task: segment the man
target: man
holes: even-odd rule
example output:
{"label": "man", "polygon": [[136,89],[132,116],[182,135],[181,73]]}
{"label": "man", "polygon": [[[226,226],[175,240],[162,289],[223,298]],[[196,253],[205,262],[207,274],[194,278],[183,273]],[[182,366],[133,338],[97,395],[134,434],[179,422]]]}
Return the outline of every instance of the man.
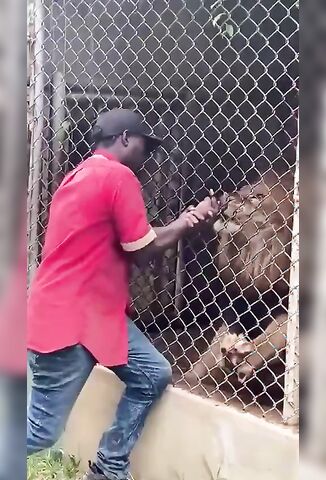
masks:
{"label": "man", "polygon": [[140,116],[132,111],[117,109],[100,115],[94,128],[95,153],[67,175],[53,197],[41,263],[31,286],[28,304],[28,336],[29,364],[34,378],[28,416],[27,451],[31,454],[52,446],[61,434],[72,407],[96,362],[108,367],[125,383],[126,388],[118,407],[114,423],[103,435],[95,462],[84,480],[124,480],[128,479],[129,455],[142,430],[146,418],[153,404],[160,397],[171,380],[171,368],[168,362],[126,316],[128,304],[128,274],[130,263],[134,262],[140,266],[145,265],[156,255],[164,251],[219,211],[217,202],[207,198],[196,207],[189,209],[168,226],[154,229],[148,224],[140,185],[134,173],[143,165],[147,155],[160,144],[160,139],[151,136]]}

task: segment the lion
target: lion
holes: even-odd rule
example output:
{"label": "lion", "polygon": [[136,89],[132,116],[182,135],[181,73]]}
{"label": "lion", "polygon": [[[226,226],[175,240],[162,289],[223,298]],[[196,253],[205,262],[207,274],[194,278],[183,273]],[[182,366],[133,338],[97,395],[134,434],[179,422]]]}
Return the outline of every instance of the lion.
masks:
{"label": "lion", "polygon": [[[209,348],[197,361],[189,375],[194,375],[201,380],[211,377],[215,378],[216,369],[236,370],[238,381],[243,383],[253,376],[254,372],[259,370],[284,351],[286,343],[287,304],[289,289],[290,261],[292,232],[294,179],[291,172],[279,176],[272,171],[265,174],[252,185],[248,185],[229,195],[223,194],[224,209],[214,225],[216,237],[216,254],[214,259],[219,277],[230,304],[228,308],[222,312],[223,324],[216,334]],[[253,328],[248,319],[251,315],[255,320]]]}

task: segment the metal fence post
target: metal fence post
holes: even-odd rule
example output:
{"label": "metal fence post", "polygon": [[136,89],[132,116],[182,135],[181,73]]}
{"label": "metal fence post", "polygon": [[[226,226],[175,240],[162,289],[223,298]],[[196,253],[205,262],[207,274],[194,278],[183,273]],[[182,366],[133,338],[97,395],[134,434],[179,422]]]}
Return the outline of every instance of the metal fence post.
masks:
{"label": "metal fence post", "polygon": [[28,188],[29,192],[27,209],[28,213],[29,236],[28,247],[28,275],[30,280],[37,266],[40,245],[39,244],[40,227],[39,224],[39,208],[41,196],[42,156],[42,151],[44,147],[45,107],[45,97],[46,75],[44,70],[45,66],[45,53],[44,49],[45,37],[44,25],[45,11],[44,5],[42,0],[35,0],[35,10],[33,40],[32,53],[32,70],[30,86],[31,93],[30,98],[32,113],[32,128],[30,158],[29,184]]}
{"label": "metal fence post", "polygon": [[294,191],[294,214],[293,229],[292,233],[293,237],[292,241],[291,258],[290,285],[287,331],[286,366],[285,377],[285,393],[283,415],[284,422],[290,423],[298,423],[299,417],[299,159],[300,155],[299,146],[299,139],[297,145],[295,180]]}

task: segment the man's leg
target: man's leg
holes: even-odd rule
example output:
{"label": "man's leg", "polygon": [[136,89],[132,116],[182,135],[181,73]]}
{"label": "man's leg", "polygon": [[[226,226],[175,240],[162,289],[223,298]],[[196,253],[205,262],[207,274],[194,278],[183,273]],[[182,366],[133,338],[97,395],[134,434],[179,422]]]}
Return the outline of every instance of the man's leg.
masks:
{"label": "man's leg", "polygon": [[131,321],[129,321],[129,344],[128,365],[114,368],[114,373],[125,383],[126,388],[117,409],[115,421],[112,426],[103,436],[100,443],[96,464],[109,480],[126,480],[129,467],[129,455],[142,431],[146,417],[155,401],[160,398],[172,378],[171,367],[169,363]]}
{"label": "man's leg", "polygon": [[31,369],[33,378],[30,402],[28,410],[27,433],[27,455],[49,448],[56,443],[63,431],[70,412],[80,392],[96,363],[92,355],[81,345],[78,345],[48,354],[29,352],[29,365]]}

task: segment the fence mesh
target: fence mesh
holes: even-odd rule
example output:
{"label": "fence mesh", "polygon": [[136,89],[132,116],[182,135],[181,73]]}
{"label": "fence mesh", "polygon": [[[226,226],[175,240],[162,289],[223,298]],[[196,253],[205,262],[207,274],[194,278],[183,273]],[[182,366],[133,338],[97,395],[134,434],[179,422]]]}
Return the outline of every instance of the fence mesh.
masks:
{"label": "fence mesh", "polygon": [[297,214],[295,190],[298,90],[298,2],[294,0],[189,0],[137,0],[34,0],[29,5],[29,83],[31,144],[29,206],[29,270],[31,275],[39,261],[51,197],[65,174],[89,154],[91,147],[90,132],[97,112],[119,106],[140,110],[156,133],[164,138],[164,146],[143,167],[141,178],[150,221],[157,227],[174,219],[188,205],[202,199],[209,190],[229,192],[228,208],[216,223],[213,231],[183,241],[143,272],[135,271],[131,287],[134,301],[134,319],[170,361],[173,367],[175,384],[195,392],[274,419],[293,420],[297,415],[297,329],[298,325],[296,255],[297,227],[292,226]]}

